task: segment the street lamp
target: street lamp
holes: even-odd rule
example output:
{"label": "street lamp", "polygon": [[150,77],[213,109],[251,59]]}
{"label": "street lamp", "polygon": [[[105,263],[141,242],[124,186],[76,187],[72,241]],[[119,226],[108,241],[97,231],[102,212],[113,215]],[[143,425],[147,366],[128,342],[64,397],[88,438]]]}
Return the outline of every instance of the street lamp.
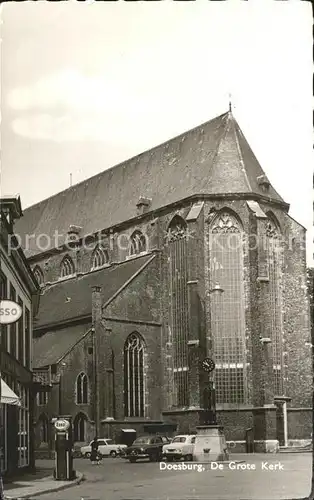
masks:
{"label": "street lamp", "polygon": [[[215,364],[214,360],[209,357],[207,357],[201,361],[201,367],[204,372],[208,374],[208,378],[205,382],[205,386],[203,392],[203,403],[205,412],[204,412],[202,424],[207,425],[217,425],[216,412],[216,398],[214,382],[211,378],[210,374],[212,374],[215,368]],[[214,287],[206,292],[206,296],[210,297],[209,296],[213,294],[220,296],[225,292],[217,282]]]}
{"label": "street lamp", "polygon": [[215,288],[213,288],[208,291],[207,292],[208,297],[211,294],[216,293],[216,295],[222,295],[223,292],[224,294],[224,288],[223,290],[217,282],[214,287]]}

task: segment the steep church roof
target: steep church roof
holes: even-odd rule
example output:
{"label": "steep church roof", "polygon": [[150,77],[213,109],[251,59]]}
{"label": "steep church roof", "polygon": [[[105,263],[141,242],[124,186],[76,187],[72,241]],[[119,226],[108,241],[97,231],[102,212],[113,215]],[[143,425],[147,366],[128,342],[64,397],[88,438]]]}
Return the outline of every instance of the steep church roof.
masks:
{"label": "steep church roof", "polygon": [[134,277],[139,273],[154,259],[154,255],[148,254],[113,265],[109,267],[88,273],[82,276],[72,278],[60,281],[47,289],[40,298],[40,305],[39,312],[36,318],[34,326],[35,330],[53,329],[53,325],[57,323],[61,325],[74,319],[91,317],[92,311],[92,286],[98,286],[102,287],[102,303],[106,304]]}
{"label": "steep church roof", "polygon": [[[199,195],[220,196],[229,194],[251,199],[262,199],[288,206],[269,183],[261,167],[232,114],[228,112],[217,117],[158,146],[105,171],[26,209],[22,218],[16,222],[15,230],[23,239],[25,235],[36,235],[43,234],[52,236],[56,231],[66,237],[69,226],[74,224],[81,227],[84,236],[113,226],[137,216],[137,203],[142,196],[151,199],[149,210],[155,211],[163,207],[190,197]],[[26,250],[28,256],[40,253],[32,239]]]}
{"label": "steep church roof", "polygon": [[67,326],[65,329],[49,331],[40,337],[33,339],[33,367],[38,368],[47,366],[58,363],[66,354],[68,352],[90,331],[91,324],[87,325],[83,325]]}

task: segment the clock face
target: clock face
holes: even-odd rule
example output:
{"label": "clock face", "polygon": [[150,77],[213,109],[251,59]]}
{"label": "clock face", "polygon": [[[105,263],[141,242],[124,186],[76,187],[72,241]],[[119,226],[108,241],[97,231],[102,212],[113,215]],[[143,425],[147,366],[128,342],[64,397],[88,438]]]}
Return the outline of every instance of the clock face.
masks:
{"label": "clock face", "polygon": [[213,371],[215,369],[215,365],[214,361],[210,358],[205,358],[202,362],[202,367],[204,371],[209,372]]}

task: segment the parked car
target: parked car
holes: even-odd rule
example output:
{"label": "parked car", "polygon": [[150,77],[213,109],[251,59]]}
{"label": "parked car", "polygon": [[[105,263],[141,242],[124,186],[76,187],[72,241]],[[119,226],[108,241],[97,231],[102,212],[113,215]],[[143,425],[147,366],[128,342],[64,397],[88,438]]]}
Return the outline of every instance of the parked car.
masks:
{"label": "parked car", "polygon": [[170,443],[170,440],[165,436],[161,436],[150,435],[146,436],[139,437],[133,442],[132,446],[128,447],[125,451],[125,456],[129,461],[133,463],[140,459],[148,459],[153,462],[161,461],[162,455],[162,451],[163,445]]}
{"label": "parked car", "polygon": [[[126,445],[120,444],[114,444],[111,439],[104,438],[100,438],[98,441],[98,452],[100,456],[108,456],[115,457],[122,454],[127,447]],[[89,445],[86,445],[80,448],[81,456],[86,458],[90,458],[91,454],[91,446],[92,440]]]}
{"label": "parked car", "polygon": [[182,458],[187,461],[193,461],[193,455],[194,447],[196,436],[194,435],[179,435],[174,437],[170,444],[163,445],[163,451],[162,456],[168,461],[179,460]]}

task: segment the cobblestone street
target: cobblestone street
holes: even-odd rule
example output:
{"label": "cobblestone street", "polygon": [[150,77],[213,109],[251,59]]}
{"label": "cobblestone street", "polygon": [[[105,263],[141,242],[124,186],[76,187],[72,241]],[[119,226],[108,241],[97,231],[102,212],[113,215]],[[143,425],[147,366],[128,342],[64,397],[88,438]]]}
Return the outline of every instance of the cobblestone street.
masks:
{"label": "cobblestone street", "polygon": [[[160,470],[164,465],[157,463],[140,463],[132,464],[119,459],[105,459],[100,466],[92,466],[88,460],[75,460],[75,468],[85,474],[86,480],[78,486],[59,492],[42,495],[40,500],[73,500],[82,499],[91,500],[95,499],[108,500],[227,500],[275,500],[307,497],[310,491],[311,475],[311,453],[306,454],[256,455],[236,456],[231,459],[242,461],[238,470],[230,470],[229,464],[224,464],[223,468],[214,470],[207,464],[201,466],[201,472],[197,471],[199,464],[191,463],[195,469],[186,471],[178,470]],[[270,470],[273,466],[277,470]]]}

